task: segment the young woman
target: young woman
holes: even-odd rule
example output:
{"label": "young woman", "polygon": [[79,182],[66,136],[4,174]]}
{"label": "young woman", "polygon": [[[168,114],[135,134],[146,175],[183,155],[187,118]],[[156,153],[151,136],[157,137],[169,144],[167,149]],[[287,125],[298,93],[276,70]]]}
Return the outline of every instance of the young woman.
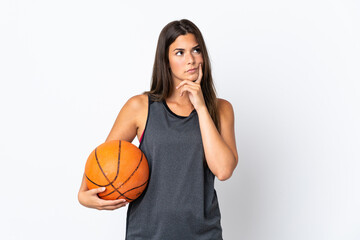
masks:
{"label": "young woman", "polygon": [[[214,180],[215,176],[222,181],[230,178],[237,164],[238,159],[235,140],[234,127],[234,115],[232,106],[228,101],[216,97],[207,50],[201,32],[190,20],[181,20],[172,22],[165,26],[159,37],[153,70],[151,90],[130,98],[122,108],[106,140],[107,141],[118,139],[132,142],[136,135],[140,143],[139,147],[145,154],[149,163],[150,176],[147,188],[141,196],[129,205],[127,215],[126,239],[130,240],[169,239],[195,239],[199,240],[222,239],[222,230],[220,222],[220,212],[216,192],[214,188]],[[112,210],[123,207],[127,204],[124,200],[102,200],[96,195],[105,189],[88,190],[84,178],[78,195],[79,201],[84,206],[101,210]]]}

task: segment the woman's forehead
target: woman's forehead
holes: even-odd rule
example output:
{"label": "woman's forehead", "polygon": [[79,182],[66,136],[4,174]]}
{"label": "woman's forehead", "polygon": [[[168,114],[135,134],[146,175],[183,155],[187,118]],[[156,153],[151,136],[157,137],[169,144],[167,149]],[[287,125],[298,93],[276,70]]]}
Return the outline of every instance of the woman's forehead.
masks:
{"label": "woman's forehead", "polygon": [[178,36],[174,42],[170,45],[170,48],[176,49],[174,48],[179,48],[183,49],[192,48],[198,45],[198,43],[194,34],[189,33],[185,35],[182,35]]}

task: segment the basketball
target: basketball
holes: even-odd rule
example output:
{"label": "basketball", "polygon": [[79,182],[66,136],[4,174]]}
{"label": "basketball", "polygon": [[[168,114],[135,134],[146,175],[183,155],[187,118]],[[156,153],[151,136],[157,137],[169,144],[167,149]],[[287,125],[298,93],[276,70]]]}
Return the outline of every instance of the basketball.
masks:
{"label": "basketball", "polygon": [[121,140],[113,140],[104,143],[95,148],[91,153],[87,160],[85,167],[85,171],[86,183],[89,189],[92,189],[102,187],[106,187],[105,191],[98,194],[100,198],[108,200],[122,199],[126,199],[127,202],[131,202],[138,198],[146,188],[149,178],[149,168],[147,160],[143,152],[136,146],[129,142]]}

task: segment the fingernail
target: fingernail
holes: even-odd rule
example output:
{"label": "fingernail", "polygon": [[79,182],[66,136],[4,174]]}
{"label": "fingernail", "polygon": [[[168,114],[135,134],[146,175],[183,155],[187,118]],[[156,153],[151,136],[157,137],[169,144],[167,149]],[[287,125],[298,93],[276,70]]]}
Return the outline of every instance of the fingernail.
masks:
{"label": "fingernail", "polygon": [[107,189],[104,187],[102,187],[101,191],[105,191]]}

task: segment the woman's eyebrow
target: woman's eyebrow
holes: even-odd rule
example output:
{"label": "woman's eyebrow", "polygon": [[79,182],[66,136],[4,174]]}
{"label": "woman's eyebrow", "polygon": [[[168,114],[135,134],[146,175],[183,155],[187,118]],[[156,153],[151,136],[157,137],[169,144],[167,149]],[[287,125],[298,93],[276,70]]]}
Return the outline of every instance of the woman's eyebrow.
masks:
{"label": "woman's eyebrow", "polygon": [[[179,50],[183,51],[186,49],[180,48],[176,48],[172,51],[176,51]],[[199,44],[194,47],[191,49],[195,49],[199,47]]]}

